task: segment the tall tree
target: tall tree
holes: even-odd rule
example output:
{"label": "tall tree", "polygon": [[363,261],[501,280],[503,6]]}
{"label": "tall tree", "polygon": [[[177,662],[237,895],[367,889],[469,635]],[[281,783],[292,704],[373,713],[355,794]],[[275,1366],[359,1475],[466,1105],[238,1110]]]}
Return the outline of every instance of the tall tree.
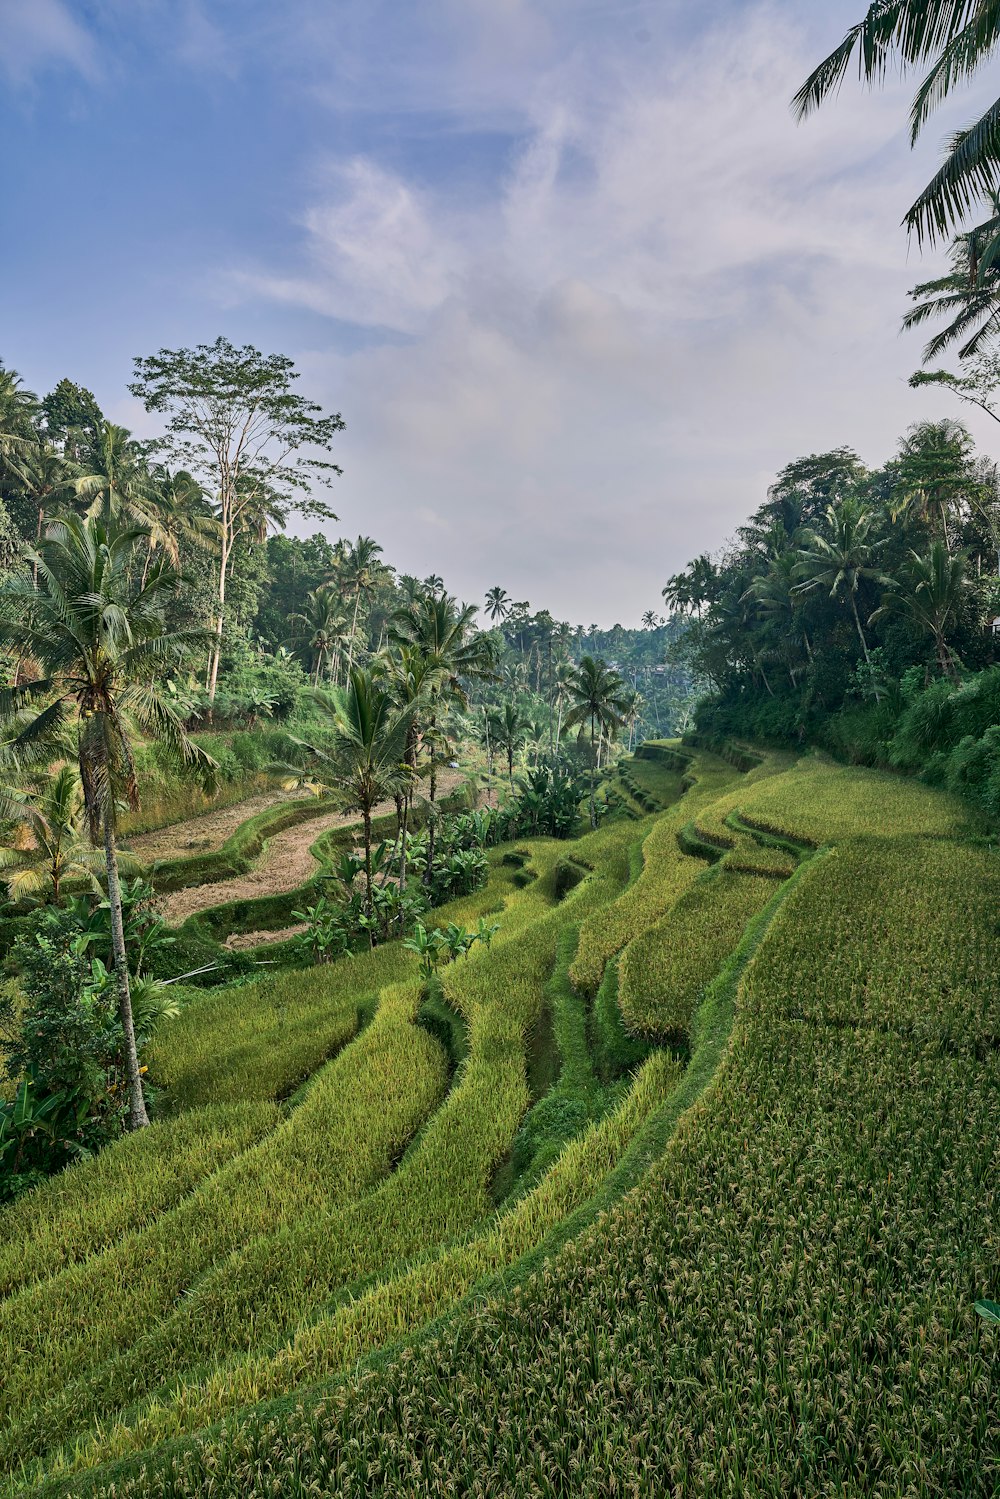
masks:
{"label": "tall tree", "polygon": [[347,619],[339,612],[339,596],[334,584],[325,584],[308,594],[303,611],[293,614],[290,622],[301,626],[313,655],[313,682],[317,687],[320,683],[326,666],[339,649]]}
{"label": "tall tree", "polygon": [[105,418],[92,392],[65,378],[59,381],[54,389],[41,401],[41,410],[44,417],[46,434],[50,442],[57,446],[65,460],[78,464],[84,462],[84,454],[95,441]]}
{"label": "tall tree", "polygon": [[494,586],[487,591],[485,598],[486,613],[492,621],[502,624],[510,612],[511,608],[511,600],[505,589],[499,586]]}
{"label": "tall tree", "polygon": [[572,706],[566,718],[566,727],[589,725],[591,754],[590,773],[590,819],[592,828],[597,828],[596,795],[597,746],[598,730],[612,738],[623,726],[628,708],[628,688],[622,678],[603,661],[585,654],[578,666],[572,686]]}
{"label": "tall tree", "polygon": [[194,475],[215,498],[220,529],[220,554],[214,643],[208,668],[208,697],[215,699],[226,606],[226,590],[233,550],[246,518],[266,487],[299,513],[335,519],[330,508],[306,496],[311,482],[327,483],[341,470],[325,458],[344,423],[339,414],[325,416],[320,407],[294,390],[295,373],[292,361],[281,355],[265,355],[251,346],[239,348],[223,337],[191,349],[167,350],[134,361],[135,378],[128,388],[150,411],[166,416],[166,435],[159,445],[177,465]]}
{"label": "tall tree", "polygon": [[387,570],[378,560],[382,553],[382,547],[371,537],[359,536],[355,543],[349,545],[346,549],[340,575],[348,598],[353,597],[353,608],[350,631],[347,669],[349,674],[353,666],[359,611],[362,598],[371,594]]}
{"label": "tall tree", "polygon": [[973,444],[970,434],[962,424],[949,419],[935,422],[921,422],[913,425],[902,442],[896,469],[895,495],[889,509],[895,520],[901,515],[916,512],[926,519],[936,515],[946,549],[951,550],[949,517],[959,517],[963,505],[969,504],[980,485],[972,466]]}
{"label": "tall tree", "polygon": [[313,689],[313,699],[332,731],[333,743],[331,751],[314,751],[327,767],[333,783],[346,791],[362,812],[365,856],[366,910],[370,916],[373,908],[372,811],[381,800],[408,792],[413,776],[405,758],[413,710],[399,706],[390,684],[376,677],[371,670],[352,668],[346,688]]}
{"label": "tall tree", "polygon": [[872,620],[889,615],[901,615],[920,630],[931,635],[939,667],[944,675],[953,678],[957,677],[954,655],[948,644],[948,627],[960,614],[968,595],[968,584],[965,573],[965,558],[960,554],[950,554],[941,541],[934,541],[926,556],[912,551],[884,596],[881,607],[872,615]]}
{"label": "tall tree", "polygon": [[185,762],[213,763],[190,739],[158,680],[163,669],[178,661],[192,641],[191,633],[167,633],[163,611],[164,598],[175,590],[180,578],[165,562],[155,562],[141,588],[136,582],[136,548],[146,540],[146,532],[96,518],[71,517],[54,523],[37,548],[26,551],[26,561],[37,568],[37,582],[29,569],[15,574],[3,588],[4,609],[0,610],[0,641],[38,664],[37,680],[0,691],[0,719],[16,727],[6,751],[15,762],[39,750],[61,732],[72,732],[89,830],[94,843],[103,837],[115,970],[129,1090],[129,1121],[133,1130],[148,1123],[135,1040],[119,876],[117,825],[119,803],[138,809],[139,791],[132,741],[136,728],[170,747]]}
{"label": "tall tree", "polygon": [[507,762],[509,784],[512,792],[514,787],[513,773],[515,756],[524,745],[531,727],[530,720],[515,703],[509,701],[504,703],[500,712],[490,716],[489,729],[493,748],[504,754]]}
{"label": "tall tree", "polygon": [[835,506],[828,507],[821,526],[808,532],[802,547],[797,571],[802,591],[824,588],[832,599],[846,594],[866,663],[870,658],[868,645],[857,606],[858,588],[864,580],[884,581],[879,567],[875,564],[876,514],[856,498],[850,498]]}

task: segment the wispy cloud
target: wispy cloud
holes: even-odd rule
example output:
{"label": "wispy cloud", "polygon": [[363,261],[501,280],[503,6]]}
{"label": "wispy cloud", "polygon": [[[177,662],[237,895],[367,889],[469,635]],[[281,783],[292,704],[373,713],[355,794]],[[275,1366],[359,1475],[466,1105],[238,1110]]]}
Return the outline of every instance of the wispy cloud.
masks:
{"label": "wispy cloud", "polygon": [[101,74],[97,50],[92,36],[62,0],[0,0],[0,69],[15,86],[23,86],[33,81],[40,72],[55,67],[68,68],[93,81]]}
{"label": "wispy cloud", "polygon": [[423,505],[448,529],[407,528],[414,565],[465,577],[470,592],[497,581],[574,613],[635,617],[656,600],[664,577],[695,551],[718,544],[758,499],[777,466],[801,451],[852,441],[877,460],[917,411],[901,380],[918,355],[895,338],[908,272],[896,224],[904,198],[921,174],[902,142],[900,96],[863,96],[796,129],[786,103],[816,53],[782,6],[753,5],[681,48],[664,33],[654,53],[577,47],[531,76],[505,170],[474,198],[447,178],[419,184],[375,160],[353,159],[331,169],[304,216],[305,236],[296,273],[242,270],[241,289],[408,335],[407,342],[313,363],[314,375],[346,409],[350,426],[341,507],[389,535]]}

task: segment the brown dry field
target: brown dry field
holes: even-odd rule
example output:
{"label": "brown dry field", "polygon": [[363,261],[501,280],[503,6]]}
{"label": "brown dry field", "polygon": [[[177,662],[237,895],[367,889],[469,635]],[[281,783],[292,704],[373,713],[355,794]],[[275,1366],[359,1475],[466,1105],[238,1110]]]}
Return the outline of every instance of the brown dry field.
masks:
{"label": "brown dry field", "polygon": [[[315,870],[315,861],[308,850],[321,834],[333,828],[360,825],[357,812],[321,815],[278,833],[268,841],[256,867],[247,873],[229,880],[184,889],[168,894],[163,900],[161,909],[168,923],[176,926],[196,911],[227,902],[284,893],[304,883]],[[205,823],[206,817],[200,817],[148,838],[173,836],[170,847],[172,856],[183,853],[191,830]],[[220,818],[239,813],[229,827],[229,833],[253,812],[245,810],[258,801],[255,812],[270,804],[266,798],[253,798],[219,812]],[[467,779],[465,772],[445,770],[438,776],[438,792],[443,798]],[[393,812],[395,804],[390,800],[377,805],[372,815],[379,816]],[[136,839],[133,848],[144,858],[151,857],[142,846],[144,839]],[[279,793],[270,800],[279,800],[283,794]]]}

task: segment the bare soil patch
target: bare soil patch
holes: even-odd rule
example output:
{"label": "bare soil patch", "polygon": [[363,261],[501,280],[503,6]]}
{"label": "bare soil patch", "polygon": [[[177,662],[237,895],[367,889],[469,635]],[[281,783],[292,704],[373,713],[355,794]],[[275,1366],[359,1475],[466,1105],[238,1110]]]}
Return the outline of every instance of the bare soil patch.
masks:
{"label": "bare soil patch", "polygon": [[[257,866],[246,874],[226,881],[178,890],[167,895],[161,908],[168,923],[178,925],[194,912],[228,902],[284,893],[304,883],[317,868],[309,847],[329,829],[359,825],[358,813],[329,813],[299,824],[277,834],[267,842]],[[438,795],[444,797],[467,779],[463,772],[446,770],[438,776]],[[375,808],[373,814],[377,817],[394,811],[394,802],[386,801]]]}
{"label": "bare soil patch", "polygon": [[286,792],[279,789],[264,792],[161,829],[127,839],[127,844],[136,857],[147,863],[198,852],[215,851],[249,818],[272,806],[299,800],[309,795],[307,791]]}
{"label": "bare soil patch", "polygon": [[308,929],[306,923],[298,923],[278,930],[263,930],[251,932],[236,932],[229,935],[223,944],[229,951],[240,951],[271,943],[277,943],[301,934]]}

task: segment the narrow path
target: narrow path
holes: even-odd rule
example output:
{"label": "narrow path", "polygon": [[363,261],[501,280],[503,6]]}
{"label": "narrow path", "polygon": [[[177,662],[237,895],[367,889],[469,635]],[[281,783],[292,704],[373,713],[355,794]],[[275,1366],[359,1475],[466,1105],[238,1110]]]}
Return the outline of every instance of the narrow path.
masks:
{"label": "narrow path", "polygon": [[[229,880],[179,890],[166,895],[161,909],[166,920],[170,925],[178,925],[194,912],[227,902],[284,893],[304,883],[316,869],[316,862],[310,852],[311,845],[326,831],[339,827],[358,826],[360,836],[360,824],[357,812],[338,812],[315,818],[280,832],[268,841],[257,866],[246,874]],[[466,772],[445,770],[438,776],[438,795],[443,798],[467,779]],[[372,815],[378,817],[394,811],[394,803],[389,800],[376,806]]]}

